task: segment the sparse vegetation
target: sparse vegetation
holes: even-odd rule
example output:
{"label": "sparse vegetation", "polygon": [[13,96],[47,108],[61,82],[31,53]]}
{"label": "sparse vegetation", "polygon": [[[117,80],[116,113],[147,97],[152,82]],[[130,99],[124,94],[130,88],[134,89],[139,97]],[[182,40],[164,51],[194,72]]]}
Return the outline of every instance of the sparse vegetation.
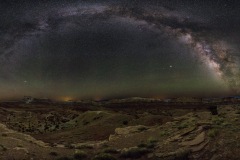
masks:
{"label": "sparse vegetation", "polygon": [[185,122],[183,122],[181,123],[176,127],[180,130],[181,129],[183,129],[188,127],[188,124]]}
{"label": "sparse vegetation", "polygon": [[92,160],[118,160],[116,158],[109,154],[105,153],[100,153],[100,154],[95,156]]}
{"label": "sparse vegetation", "polygon": [[232,124],[225,122],[221,124],[226,127],[226,126],[230,126]]}
{"label": "sparse vegetation", "polygon": [[168,136],[170,134],[166,131],[161,131],[160,134],[161,137],[166,136]]}
{"label": "sparse vegetation", "polygon": [[[13,115],[7,124],[0,125],[2,139],[0,149],[1,157],[6,158],[3,156],[16,152],[17,154],[12,155],[14,159],[20,159],[14,155],[18,155],[21,159],[25,153],[29,153],[29,156],[36,157],[40,157],[43,159],[72,160],[114,160],[118,159],[125,160],[139,159],[143,160],[160,158],[158,159],[176,159],[183,160],[189,157],[193,157],[195,153],[199,155],[199,159],[208,158],[205,151],[209,151],[213,156],[218,154],[224,150],[224,160],[227,156],[234,159],[239,157],[238,153],[240,148],[239,137],[239,106],[228,112],[224,105],[219,106],[219,115],[211,115],[210,111],[200,108],[193,110],[184,109],[168,110],[174,116],[169,118],[169,115],[162,115],[161,108],[147,107],[137,110],[134,107],[130,108],[125,107],[123,112],[118,108],[113,108],[114,112],[105,110],[103,101],[102,108],[97,111],[77,111],[82,108],[76,106],[77,110],[72,111],[72,108],[57,110],[61,107],[55,107],[45,115],[46,109],[39,114],[38,111],[43,108],[39,107],[37,112],[31,107],[33,117],[30,125],[28,125],[28,121],[18,115],[21,111],[11,114],[16,114],[14,119]],[[18,134],[22,131],[21,127],[28,131],[32,128],[35,130],[34,134],[28,135],[30,133],[22,134]],[[41,145],[45,145],[49,148],[35,147],[38,143]],[[53,118],[56,114],[55,122],[51,122],[51,118],[44,118],[48,116]],[[46,135],[44,131],[44,126],[49,126]],[[52,130],[59,123],[59,130]],[[8,128],[17,131],[11,133],[7,130]],[[9,145],[8,140],[10,138],[14,145]],[[0,113],[3,117],[7,111],[1,112],[1,107]],[[74,113],[78,115],[76,119],[72,119]],[[83,122],[89,122],[88,125],[83,126]],[[63,124],[61,120],[67,120]],[[22,142],[26,138],[30,140]],[[93,106],[92,110],[96,110]],[[120,130],[115,129],[120,127]],[[35,141],[35,138],[40,141]]]}
{"label": "sparse vegetation", "polygon": [[224,121],[224,119],[222,117],[216,116],[212,118],[212,122],[216,125],[221,125]]}

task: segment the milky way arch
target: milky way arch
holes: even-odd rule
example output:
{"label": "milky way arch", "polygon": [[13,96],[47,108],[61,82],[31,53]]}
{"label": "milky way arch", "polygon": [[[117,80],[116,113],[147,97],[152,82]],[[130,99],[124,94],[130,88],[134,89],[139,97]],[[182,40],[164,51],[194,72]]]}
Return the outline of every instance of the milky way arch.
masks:
{"label": "milky way arch", "polygon": [[204,64],[205,64],[218,80],[223,82],[230,87],[232,91],[239,93],[240,89],[240,84],[239,59],[233,56],[233,52],[238,52],[238,50],[219,37],[215,36],[213,29],[208,24],[204,19],[188,15],[188,13],[181,12],[164,7],[156,6],[141,7],[103,4],[87,4],[69,5],[50,7],[35,13],[34,9],[27,12],[23,12],[25,18],[19,17],[20,21],[16,24],[8,26],[2,29],[1,35],[3,35],[1,40],[5,46],[0,48],[0,63],[2,67],[0,69],[2,75],[11,79],[14,79],[16,70],[21,66],[21,56],[25,56],[27,53],[15,51],[22,45],[24,49],[24,45],[32,45],[30,39],[37,39],[47,33],[55,32],[56,30],[66,32],[65,28],[66,28],[70,25],[79,26],[80,23],[84,23],[84,21],[79,21],[83,16],[86,19],[103,19],[101,20],[119,17],[124,18],[131,23],[136,23],[141,29],[141,25],[147,26],[155,31],[159,31],[163,36],[175,39],[177,43],[187,46],[196,57]]}
{"label": "milky way arch", "polygon": [[204,25],[204,23],[198,22],[193,22],[189,21],[188,17],[180,14],[173,13],[163,8],[155,12],[148,12],[147,10],[135,11],[133,8],[129,9],[118,7],[111,10],[123,16],[127,16],[133,18],[137,20],[143,20],[147,22],[151,25],[158,28],[162,31],[168,36],[173,36],[181,43],[188,46],[197,56],[200,60],[212,70],[217,77],[227,83],[234,92],[239,93],[240,91],[240,74],[239,61],[238,57],[234,57],[232,51],[233,53],[234,48],[223,40],[217,39],[210,35],[206,35],[205,32],[212,29]]}

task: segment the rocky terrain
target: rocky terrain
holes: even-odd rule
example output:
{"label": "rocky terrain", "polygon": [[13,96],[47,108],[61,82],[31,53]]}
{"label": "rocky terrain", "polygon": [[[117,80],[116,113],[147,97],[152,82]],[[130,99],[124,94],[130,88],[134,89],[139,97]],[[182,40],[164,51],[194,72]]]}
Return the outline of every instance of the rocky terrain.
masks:
{"label": "rocky terrain", "polygon": [[61,160],[76,159],[111,160],[118,159],[122,160],[129,159],[149,160],[200,159],[207,160],[238,159],[240,156],[240,103],[207,104],[177,103],[167,105],[154,100],[149,100],[140,101],[135,99],[126,101],[97,102],[79,103],[52,103],[44,104],[36,103],[28,104],[21,102],[16,102],[0,103],[0,159],[7,160],[26,160],[30,159],[34,160],[51,159]]}

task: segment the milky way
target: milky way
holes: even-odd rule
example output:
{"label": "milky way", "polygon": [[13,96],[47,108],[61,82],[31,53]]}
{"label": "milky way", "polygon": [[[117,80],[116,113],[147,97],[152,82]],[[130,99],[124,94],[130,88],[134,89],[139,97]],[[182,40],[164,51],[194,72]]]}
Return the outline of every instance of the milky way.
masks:
{"label": "milky way", "polygon": [[232,95],[240,92],[239,38],[240,33],[238,29],[239,19],[237,9],[227,3],[219,4],[181,2],[177,3],[169,1],[163,2],[150,1],[146,2],[114,2],[116,1],[97,3],[93,2],[89,3],[80,1],[72,2],[59,1],[59,2],[47,2],[40,4],[34,2],[8,4],[2,7],[0,31],[0,75],[1,98],[20,97],[27,95],[56,98],[69,96],[75,98],[103,98],[137,96],[154,97],[196,95],[200,96],[211,95]]}
{"label": "milky way", "polygon": [[[206,35],[200,31],[193,31],[193,29],[186,25],[183,25],[189,20],[185,17],[180,17],[178,13],[178,15],[171,14],[166,11],[162,13],[162,12],[156,14],[156,12],[152,13],[148,13],[144,11],[138,15],[134,15],[132,11],[127,12],[121,11],[125,14],[128,13],[133,17],[137,19],[145,19],[148,23],[148,19],[150,19],[149,23],[155,25],[162,31],[169,35],[169,36],[173,36],[179,39],[180,43],[187,45],[197,56],[203,62],[211,69],[212,69],[215,75],[219,78],[224,81],[229,85],[231,89],[239,93],[240,89],[240,82],[239,61],[237,57],[233,57],[231,52],[235,49],[231,47],[233,46],[227,44],[224,40],[220,39],[216,39],[210,35]],[[179,27],[175,27],[169,26],[163,23],[167,19],[173,23],[177,23],[184,24]],[[126,10],[124,7],[120,9]],[[117,8],[112,10],[118,10]]]}

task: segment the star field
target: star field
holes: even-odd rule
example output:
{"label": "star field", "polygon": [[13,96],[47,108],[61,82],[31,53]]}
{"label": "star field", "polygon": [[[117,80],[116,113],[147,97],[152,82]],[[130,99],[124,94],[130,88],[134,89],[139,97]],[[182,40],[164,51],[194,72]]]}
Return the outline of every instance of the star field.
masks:
{"label": "star field", "polygon": [[159,1],[155,0],[145,1],[52,1],[32,1],[26,0],[21,2],[15,1],[7,1],[2,3],[0,10],[0,99],[20,98],[26,95],[59,99],[63,97],[70,97],[74,99],[100,99],[137,96],[146,97],[193,96],[222,96],[240,94],[240,63],[239,59],[240,25],[239,1],[225,1],[221,0],[215,1],[201,1],[195,0],[183,1]]}

